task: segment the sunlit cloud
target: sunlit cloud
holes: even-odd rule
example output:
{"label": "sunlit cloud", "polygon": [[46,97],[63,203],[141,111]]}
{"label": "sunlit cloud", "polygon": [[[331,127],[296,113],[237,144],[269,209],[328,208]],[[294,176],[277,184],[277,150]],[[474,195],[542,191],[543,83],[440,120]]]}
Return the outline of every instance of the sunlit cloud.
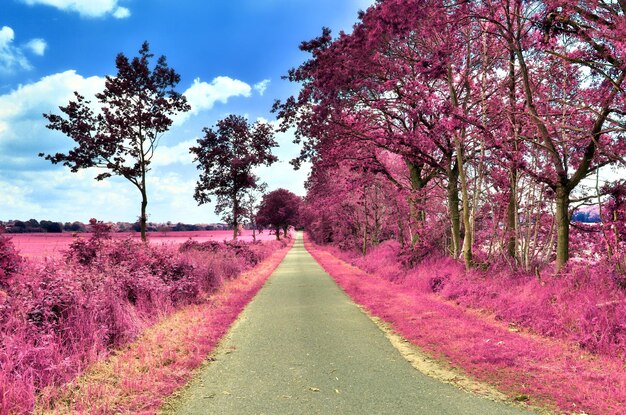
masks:
{"label": "sunlit cloud", "polygon": [[271,81],[268,79],[266,79],[254,85],[253,87],[259,94],[259,95],[263,96],[269,85]]}
{"label": "sunlit cloud", "polygon": [[0,30],[0,73],[6,73],[4,74],[12,73],[19,70],[29,70],[32,68],[30,64],[23,54],[22,50],[14,45],[15,32],[11,27],[3,26]]}
{"label": "sunlit cloud", "polygon": [[47,43],[42,39],[36,38],[38,39],[33,39],[26,44],[26,48],[30,50],[33,54],[40,56],[44,55],[47,48]]}
{"label": "sunlit cloud", "polygon": [[32,5],[44,5],[56,8],[62,11],[78,13],[80,16],[90,18],[105,17],[103,16],[111,15],[117,19],[130,17],[130,11],[126,8],[118,5],[118,0],[22,0],[25,4]]}

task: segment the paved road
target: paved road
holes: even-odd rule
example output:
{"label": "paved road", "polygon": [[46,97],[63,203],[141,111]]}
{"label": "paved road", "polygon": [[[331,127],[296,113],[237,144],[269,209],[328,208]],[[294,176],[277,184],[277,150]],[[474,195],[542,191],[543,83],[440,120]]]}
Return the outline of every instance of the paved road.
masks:
{"label": "paved road", "polygon": [[242,314],[239,322],[231,331],[215,357],[177,401],[163,411],[167,414],[361,414],[465,415],[530,414],[524,411],[480,398],[432,379],[415,370],[389,342],[381,331],[349,299],[306,251],[300,238],[265,286]]}

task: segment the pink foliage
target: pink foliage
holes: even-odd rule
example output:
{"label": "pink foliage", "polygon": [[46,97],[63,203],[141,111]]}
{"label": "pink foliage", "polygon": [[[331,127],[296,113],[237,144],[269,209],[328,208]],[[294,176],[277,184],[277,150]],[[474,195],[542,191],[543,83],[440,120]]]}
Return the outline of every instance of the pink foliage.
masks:
{"label": "pink foliage", "polygon": [[[70,233],[54,234],[28,234],[12,234],[10,237],[16,249],[21,256],[29,258],[60,258],[65,250],[77,239],[87,239],[91,238],[91,233],[74,234]],[[212,241],[221,242],[232,239],[232,231],[188,231],[166,232],[147,232],[149,241],[154,244],[181,244],[190,239],[200,242]],[[115,239],[132,239],[139,240],[140,236],[138,233],[124,232],[111,233],[111,237]],[[238,236],[238,240],[246,242],[253,242],[252,230],[243,230]],[[261,241],[270,241],[277,238],[269,233],[257,233],[256,238]]]}
{"label": "pink foliage", "polygon": [[177,246],[145,244],[132,239],[112,239],[105,232],[95,233],[88,239],[75,240],[64,259],[26,261],[0,298],[0,414],[28,412],[32,409],[38,392],[47,387],[60,385],[76,376],[88,365],[111,350],[131,341],[143,330],[161,317],[186,304],[200,302],[219,287],[225,279],[232,279],[283,245],[279,242],[248,244],[240,241],[237,245],[216,243],[212,252],[202,252],[194,248],[179,250]]}
{"label": "pink foliage", "polygon": [[[450,260],[432,261],[407,272],[400,279],[388,264],[392,261],[386,254],[395,254],[386,248],[378,251],[379,259],[359,260],[359,264],[376,273],[374,264],[381,262],[381,274],[366,273],[336,258],[329,251],[307,241],[306,247],[323,267],[355,301],[363,305],[369,312],[390,323],[395,331],[433,356],[443,358],[473,377],[496,385],[499,389],[513,397],[525,396],[531,403],[551,406],[567,412],[621,415],[626,404],[626,378],[621,357],[589,354],[583,348],[616,353],[623,345],[624,326],[614,321],[625,321],[623,296],[614,292],[611,284],[594,283],[589,286],[589,274],[574,273],[550,284],[535,283],[528,277],[499,278],[500,283],[492,287],[483,273],[464,274],[462,266]],[[576,342],[551,339],[534,335],[533,331],[556,335]],[[466,305],[498,308],[491,313],[479,310],[467,312]],[[533,323],[532,331],[525,331],[519,327],[526,323]],[[612,293],[616,297],[601,297]]]}
{"label": "pink foliage", "polygon": [[22,260],[16,250],[12,240],[4,235],[1,228],[0,230],[0,288],[6,286],[10,278],[19,271]]}

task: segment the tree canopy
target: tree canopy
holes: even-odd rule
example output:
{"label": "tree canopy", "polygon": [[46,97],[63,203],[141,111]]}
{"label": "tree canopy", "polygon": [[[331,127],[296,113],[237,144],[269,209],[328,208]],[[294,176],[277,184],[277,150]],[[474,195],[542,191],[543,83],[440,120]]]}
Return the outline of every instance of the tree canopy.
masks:
{"label": "tree canopy", "polygon": [[46,127],[63,133],[75,141],[76,147],[66,153],[38,154],[54,164],[63,164],[73,172],[92,167],[102,168],[106,171],[96,176],[96,180],[102,180],[115,175],[123,177],[129,181],[138,189],[142,197],[140,218],[141,235],[144,242],[147,218],[146,209],[148,204],[146,175],[150,170],[150,164],[162,134],[168,130],[173,122],[172,118],[175,114],[190,110],[186,98],[174,89],[181,78],[167,63],[166,56],[161,56],[154,67],[150,67],[151,54],[148,43],[144,42],[139,51],[139,56],[130,60],[122,53],[118,54],[115,61],[118,72],[116,76],[107,76],[104,90],[96,95],[100,109],[95,110],[88,99],[76,92],[74,100],[59,108],[63,114],[43,114],[49,123]]}
{"label": "tree canopy", "polygon": [[299,212],[302,199],[293,193],[283,188],[279,188],[263,196],[256,217],[256,223],[262,229],[274,229],[277,239],[280,239],[280,231],[283,231],[284,236],[287,236],[287,231],[290,226],[297,226],[299,219]]}
{"label": "tree canopy", "polygon": [[241,223],[242,218],[246,216],[247,208],[244,198],[247,192],[260,186],[259,179],[253,172],[254,167],[264,165],[268,166],[277,161],[277,157],[272,154],[272,148],[277,146],[274,136],[274,130],[268,123],[256,122],[250,125],[245,117],[236,115],[230,115],[217,122],[214,128],[203,128],[204,137],[197,140],[197,145],[189,149],[194,156],[194,160],[200,173],[195,189],[194,198],[200,205],[211,202],[211,196],[215,196],[217,200],[215,212],[222,215],[222,219],[234,228],[233,240],[237,238],[238,228]]}
{"label": "tree canopy", "polygon": [[[349,233],[365,235],[369,245],[380,232],[369,228],[383,225],[372,217],[371,203],[380,192],[397,194],[380,213],[408,211],[408,218],[398,218],[396,233],[402,244],[408,234],[415,252],[438,246],[445,254],[463,258],[468,269],[475,263],[474,250],[483,250],[486,239],[488,256],[501,251],[509,261],[529,267],[540,258],[554,258],[557,270],[563,268],[570,256],[571,217],[575,208],[598,197],[606,202],[614,185],[598,186],[594,196],[584,184],[606,167],[626,164],[624,89],[626,66],[624,43],[626,6],[621,2],[537,0],[485,0],[476,2],[429,0],[380,0],[361,14],[352,32],[333,36],[327,28],[316,38],[302,43],[300,49],[310,54],[310,59],[288,72],[288,79],[301,85],[300,93],[274,105],[284,130],[295,127],[297,141],[303,144],[302,154],[293,162],[311,161],[314,167],[308,183],[309,189],[323,189],[322,184],[328,184],[339,207],[353,201]],[[319,200],[329,200],[330,196],[322,191],[309,194],[309,204],[319,206]],[[329,225],[329,212],[318,210],[315,223]],[[359,179],[363,174],[374,174],[377,184],[373,187]],[[343,235],[344,231],[325,229],[319,235]],[[432,242],[442,225],[446,232],[437,243]]]}

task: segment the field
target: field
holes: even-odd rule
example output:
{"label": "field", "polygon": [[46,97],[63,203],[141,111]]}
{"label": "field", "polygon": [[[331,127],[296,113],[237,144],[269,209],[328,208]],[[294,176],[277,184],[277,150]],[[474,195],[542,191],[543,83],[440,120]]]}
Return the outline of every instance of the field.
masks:
{"label": "field", "polygon": [[[17,249],[23,257],[30,258],[50,258],[57,257],[62,254],[76,238],[89,238],[91,234],[87,233],[75,234],[70,233],[54,234],[40,233],[42,234],[8,234]],[[177,232],[148,232],[149,241],[164,244],[179,244],[191,239],[199,242],[214,241],[220,242],[225,241],[232,240],[232,230],[224,231],[199,231]],[[112,234],[114,238],[122,239],[127,238],[139,239],[141,234],[126,232]],[[260,234],[257,232],[257,240],[267,241],[275,239],[276,236],[267,231]],[[244,230],[238,239],[243,241],[250,242],[253,238],[252,231]]]}

